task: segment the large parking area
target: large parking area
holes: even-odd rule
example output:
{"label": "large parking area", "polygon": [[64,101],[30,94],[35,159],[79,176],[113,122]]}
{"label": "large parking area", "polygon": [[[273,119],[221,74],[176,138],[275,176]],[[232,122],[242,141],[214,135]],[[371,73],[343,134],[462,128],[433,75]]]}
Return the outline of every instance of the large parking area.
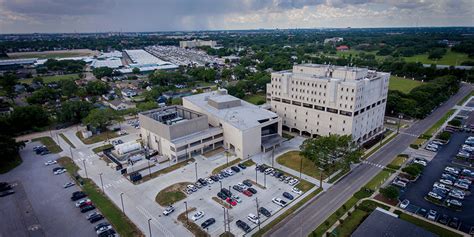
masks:
{"label": "large parking area", "polygon": [[[288,192],[295,198],[293,201],[298,200],[299,194],[292,192],[293,186],[287,183],[281,181],[277,178],[271,175],[264,175],[264,172],[256,171],[255,164],[228,177],[224,178],[217,182],[207,185],[188,195],[186,199],[174,204],[178,211],[165,218],[177,218],[183,209],[184,202],[187,202],[188,209],[193,207],[197,210],[189,213],[189,219],[198,211],[202,211],[205,213],[204,217],[195,222],[200,226],[206,219],[213,218],[217,221],[206,230],[212,236],[217,236],[224,232],[224,207],[211,198],[216,197],[221,188],[231,189],[232,195],[240,196],[241,202],[229,209],[230,221],[230,228],[232,233],[236,236],[242,236],[246,233],[236,225],[236,220],[241,220],[248,224],[253,229],[259,226],[246,218],[251,213],[257,216],[257,200],[258,202],[258,208],[263,207],[269,211],[273,215],[282,213],[277,213],[282,207],[272,202],[273,197],[280,198],[286,202],[290,202],[290,200],[282,196],[283,192]],[[234,190],[233,186],[246,180],[256,181],[256,174],[258,183],[263,187],[256,185],[252,185],[252,188],[256,189],[257,193],[250,197],[246,196],[241,192]],[[261,224],[265,224],[265,220],[269,219],[260,213],[260,218]],[[264,184],[266,188],[263,188]]]}
{"label": "large parking area", "polygon": [[67,173],[54,175],[52,169],[58,165],[53,165],[45,166],[45,162],[59,158],[57,154],[50,154],[42,156],[35,154],[32,148],[41,144],[36,142],[27,144],[25,148],[20,152],[23,162],[21,165],[8,173],[0,176],[1,181],[16,184],[14,188],[15,194],[1,198],[0,199],[2,211],[2,220],[7,220],[0,223],[0,236],[96,236],[93,225],[86,220],[86,214],[81,213],[70,199],[72,193],[80,189],[75,186],[64,189],[63,184],[71,181]]}
{"label": "large parking area", "polygon": [[[436,155],[428,164],[425,168],[420,178],[415,182],[408,185],[401,193],[400,200],[409,199],[410,205],[405,209],[426,217],[425,211],[434,210],[437,212],[436,220],[439,222],[444,222],[442,216],[449,215],[448,222],[455,217],[460,220],[460,226],[457,227],[462,231],[469,232],[474,225],[474,198],[469,189],[464,191],[466,195],[460,202],[462,202],[462,208],[460,209],[449,208],[442,205],[438,205],[426,200],[427,194],[434,190],[434,184],[439,182],[443,175],[443,173],[449,173],[445,171],[445,167],[455,167],[461,170],[467,167],[461,167],[457,166],[452,163],[460,148],[466,139],[470,134],[462,132],[458,132],[453,134],[449,143],[441,147]],[[444,203],[446,206],[446,201],[453,198],[448,196],[446,193],[438,204]],[[445,185],[449,190],[454,188],[450,185]],[[454,184],[460,177],[455,175]],[[441,195],[441,190],[435,190],[437,192]],[[474,170],[472,167],[470,170]]]}

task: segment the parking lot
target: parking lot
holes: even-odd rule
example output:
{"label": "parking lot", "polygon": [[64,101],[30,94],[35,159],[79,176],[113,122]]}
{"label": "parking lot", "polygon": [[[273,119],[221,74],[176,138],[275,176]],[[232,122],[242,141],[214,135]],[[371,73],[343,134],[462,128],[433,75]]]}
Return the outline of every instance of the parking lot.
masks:
{"label": "parking lot", "polygon": [[[231,222],[230,226],[231,232],[237,236],[241,236],[245,234],[243,230],[237,227],[236,221],[241,220],[245,222],[252,228],[258,228],[258,225],[248,220],[247,217],[250,213],[257,215],[257,200],[259,207],[263,207],[270,211],[273,216],[281,207],[272,202],[272,198],[277,197],[287,202],[291,201],[282,196],[283,192],[288,192],[296,198],[292,201],[301,196],[291,191],[294,186],[288,184],[280,181],[276,177],[270,176],[266,176],[261,172],[257,172],[254,165],[221,180],[221,182],[216,182],[201,188],[189,195],[186,199],[174,204],[174,206],[179,207],[178,213],[171,214],[168,218],[177,218],[186,200],[188,209],[195,207],[197,211],[188,213],[190,218],[198,211],[202,211],[205,213],[204,217],[195,222],[200,226],[206,219],[213,218],[217,221],[206,229],[211,236],[217,236],[224,232],[224,211],[223,206],[211,198],[217,197],[217,193],[221,190],[221,183],[223,188],[229,189],[233,195],[239,196],[242,202],[229,209],[230,220]],[[257,173],[258,184],[265,185],[265,189],[253,184],[252,188],[256,188],[257,192],[251,198],[235,190],[231,187],[247,179],[254,181]],[[268,218],[260,214],[260,224],[264,223]]]}
{"label": "parking lot", "polygon": [[401,193],[400,200],[408,199],[411,203],[406,209],[412,212],[420,212],[422,208],[428,210],[435,210],[438,214],[437,219],[444,214],[448,215],[451,218],[455,217],[460,219],[461,224],[459,229],[465,232],[469,232],[470,228],[474,225],[474,198],[469,191],[466,192],[466,196],[462,202],[462,210],[457,210],[437,205],[424,199],[430,191],[432,191],[434,183],[439,181],[444,171],[445,167],[449,166],[456,167],[452,162],[462,144],[470,134],[462,132],[458,132],[453,134],[449,143],[441,147],[435,157],[428,164],[425,168],[420,178],[415,182],[408,185]]}
{"label": "parking lot", "polygon": [[[18,167],[6,174],[0,176],[0,180],[4,182],[15,183],[19,183],[22,188],[15,186],[14,189],[16,193],[0,199],[3,207],[7,205],[11,207],[7,209],[2,209],[2,220],[10,220],[1,224],[1,236],[96,236],[93,225],[86,220],[86,214],[81,213],[70,199],[72,193],[80,189],[75,186],[67,188],[63,188],[64,184],[71,181],[67,173],[54,175],[52,169],[58,165],[45,166],[44,162],[59,158],[57,154],[50,154],[42,156],[34,153],[32,148],[41,144],[35,142],[27,144],[20,154],[23,159],[23,163]],[[3,228],[4,224],[8,224],[8,227]],[[12,235],[12,233],[20,233],[17,235]],[[3,233],[4,229],[9,232]],[[21,189],[24,189],[24,196]],[[11,208],[13,204],[16,208]]]}

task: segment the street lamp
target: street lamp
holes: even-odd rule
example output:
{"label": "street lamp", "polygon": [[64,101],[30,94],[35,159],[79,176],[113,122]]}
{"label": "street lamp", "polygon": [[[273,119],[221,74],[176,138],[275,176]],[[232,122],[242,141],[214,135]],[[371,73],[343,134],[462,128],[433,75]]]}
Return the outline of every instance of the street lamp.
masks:
{"label": "street lamp", "polygon": [[[257,175],[258,169],[255,169],[256,175],[255,179],[257,180],[254,182],[258,183],[258,176]],[[256,167],[258,167],[258,164],[256,164]]]}
{"label": "street lamp", "polygon": [[404,117],[402,116],[404,115],[400,114],[399,113],[398,118],[397,133],[398,134],[399,134],[401,119]]}
{"label": "street lamp", "polygon": [[256,196],[256,200],[255,198],[256,202],[257,213],[258,225],[260,231],[260,217],[259,210],[258,199]]}
{"label": "street lamp", "polygon": [[184,202],[185,206],[186,220],[187,224],[189,224],[188,211],[187,206],[187,202],[186,201]]}
{"label": "street lamp", "polygon": [[150,221],[153,219],[149,218],[148,221],[149,233],[150,237],[152,237],[151,226]]}
{"label": "street lamp", "polygon": [[219,180],[220,186],[220,190],[222,190],[222,182],[223,181]]}
{"label": "street lamp", "polygon": [[299,177],[301,180],[302,175],[302,171],[303,161],[303,156],[300,155],[300,170],[299,174],[300,173]]}
{"label": "street lamp", "polygon": [[82,159],[83,163],[84,171],[85,169],[86,178],[88,178],[87,167],[86,169],[85,159]]}
{"label": "street lamp", "polygon": [[229,162],[228,153],[228,149],[225,149],[226,158],[227,162],[227,167],[229,167]]}
{"label": "street lamp", "polygon": [[272,152],[272,168],[274,168],[274,153],[275,147],[273,147]]}
{"label": "street lamp", "polygon": [[99,173],[101,183],[102,189],[103,193],[104,191],[104,187],[102,177],[103,173]]}
{"label": "street lamp", "polygon": [[198,181],[198,177],[197,168],[197,163],[195,163],[195,169],[196,183]]}
{"label": "street lamp", "polygon": [[264,173],[264,188],[266,188],[266,173]]}
{"label": "street lamp", "polygon": [[121,203],[122,207],[122,211],[124,214],[124,209],[123,196],[124,193],[122,193],[124,192],[120,193]]}
{"label": "street lamp", "polygon": [[224,214],[224,231],[225,233],[227,229],[226,226],[227,226],[226,223],[226,213],[224,205],[222,208],[223,208]]}

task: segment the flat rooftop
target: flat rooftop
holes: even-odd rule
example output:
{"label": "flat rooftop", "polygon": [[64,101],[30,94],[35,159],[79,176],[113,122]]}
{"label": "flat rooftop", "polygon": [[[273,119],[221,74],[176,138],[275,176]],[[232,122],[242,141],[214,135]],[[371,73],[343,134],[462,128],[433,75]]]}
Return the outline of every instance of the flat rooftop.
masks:
{"label": "flat rooftop", "polygon": [[385,210],[378,208],[372,212],[356,230],[352,233],[351,237],[377,237],[384,236],[389,237],[393,236],[414,237],[434,237],[439,236],[413,224],[404,220],[395,217],[393,213],[389,213]]}
{"label": "flat rooftop", "polygon": [[125,52],[129,57],[133,64],[138,65],[136,66],[145,65],[158,65],[156,66],[169,64],[171,63],[162,60],[143,50],[139,49],[140,50],[125,50]]}
{"label": "flat rooftop", "polygon": [[140,113],[156,121],[169,126],[175,124],[191,120],[195,118],[203,116],[203,115],[194,111],[185,108],[180,106],[171,106],[163,108],[148,111]]}
{"label": "flat rooftop", "polygon": [[[278,118],[277,114],[267,110],[262,109],[257,106],[227,94],[222,94],[218,91],[212,91],[214,92],[203,93],[185,97],[183,99],[203,109],[209,114],[213,115],[239,129],[244,130],[258,126],[262,123],[269,119]],[[238,104],[233,103],[227,108],[221,108],[219,109],[209,103],[210,100],[218,103],[239,102]]]}

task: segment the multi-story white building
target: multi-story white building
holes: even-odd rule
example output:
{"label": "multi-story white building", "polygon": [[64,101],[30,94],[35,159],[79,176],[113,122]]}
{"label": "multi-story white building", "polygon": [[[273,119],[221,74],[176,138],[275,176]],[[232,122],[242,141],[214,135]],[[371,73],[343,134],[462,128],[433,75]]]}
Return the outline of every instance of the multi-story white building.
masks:
{"label": "multi-story white building", "polygon": [[390,73],[378,72],[362,68],[312,64],[294,65],[293,70],[272,73],[271,83],[267,84],[267,99],[270,103],[272,111],[276,112],[283,120],[283,129],[311,137],[328,135],[332,134],[351,135],[354,141],[362,142],[382,131],[383,127]]}
{"label": "multi-story white building", "polygon": [[180,47],[183,48],[190,48],[206,46],[212,47],[212,48],[216,46],[218,42],[210,40],[206,41],[202,40],[191,40],[189,41],[180,41]]}

